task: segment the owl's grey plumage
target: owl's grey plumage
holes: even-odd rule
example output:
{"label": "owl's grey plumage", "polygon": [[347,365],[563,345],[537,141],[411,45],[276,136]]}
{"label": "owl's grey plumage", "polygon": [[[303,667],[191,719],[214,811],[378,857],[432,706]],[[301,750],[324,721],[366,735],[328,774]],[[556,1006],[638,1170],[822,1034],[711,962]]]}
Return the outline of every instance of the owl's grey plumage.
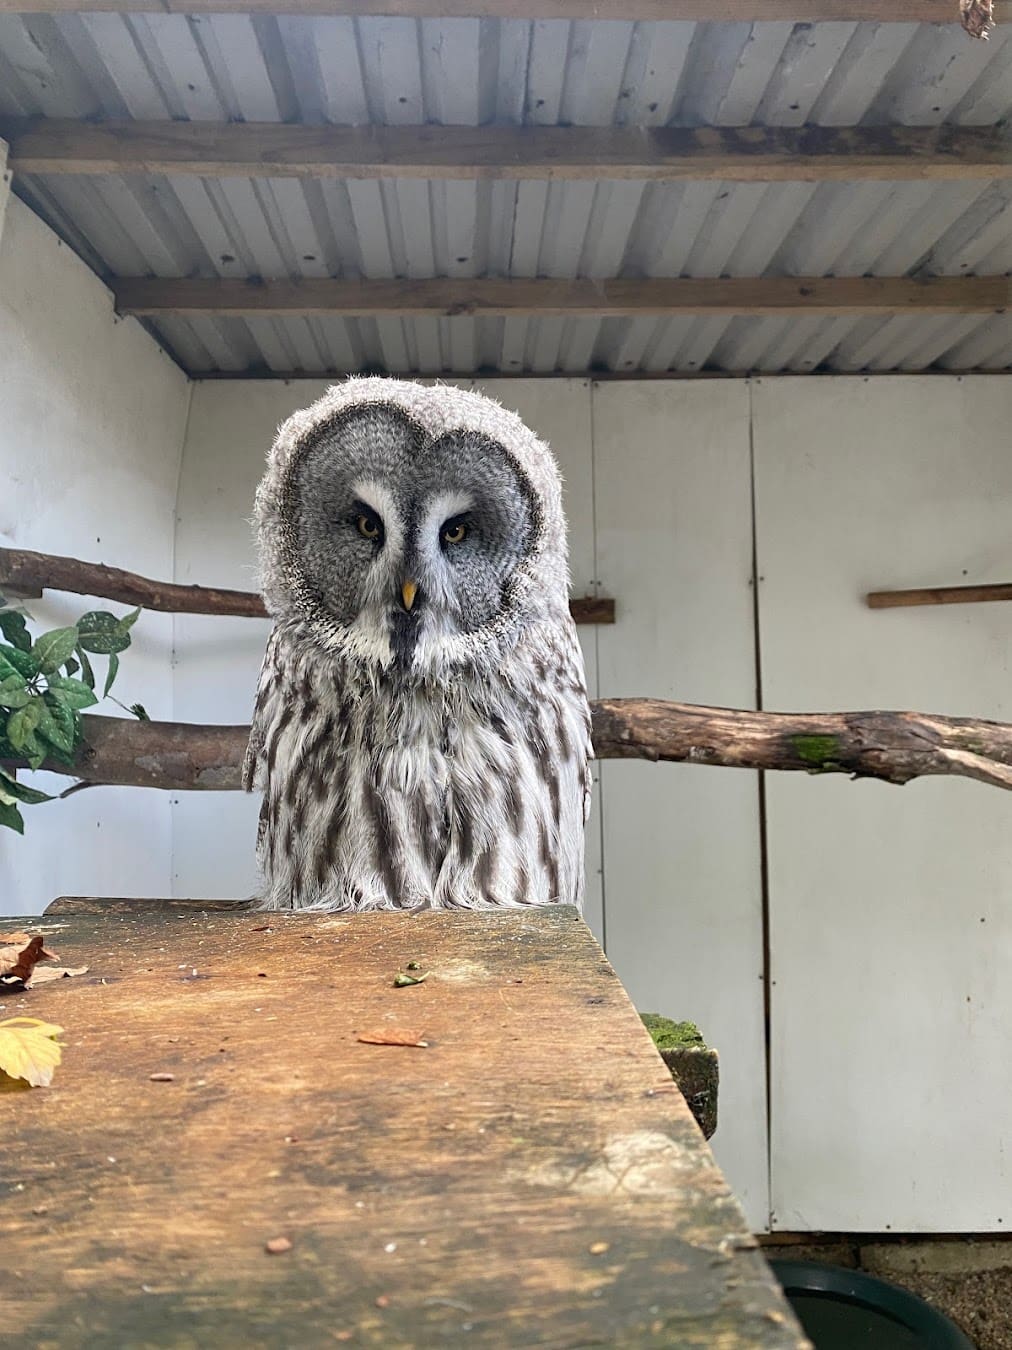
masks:
{"label": "owl's grey plumage", "polygon": [[582,902],[584,828],[590,802],[590,720],[582,658],[569,608],[566,538],[558,470],[548,448],[513,414],[479,394],[379,378],[355,378],[334,387],[318,402],[291,417],[278,432],[256,500],[262,587],[275,626],[263,662],[244,773],[244,787],[264,791],[257,845],[267,907],[324,909],[472,908]]}

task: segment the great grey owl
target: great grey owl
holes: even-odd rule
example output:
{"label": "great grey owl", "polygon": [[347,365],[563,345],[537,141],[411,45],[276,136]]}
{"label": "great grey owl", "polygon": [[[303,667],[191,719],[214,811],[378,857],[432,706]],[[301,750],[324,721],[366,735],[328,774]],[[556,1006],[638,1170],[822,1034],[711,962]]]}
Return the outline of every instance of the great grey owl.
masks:
{"label": "great grey owl", "polygon": [[590,719],[581,651],[569,610],[566,536],[558,471],[548,448],[513,414],[479,394],[379,378],[352,378],[288,420],[278,433],[255,501],[262,588],[274,626],[263,663],[243,775],[245,788],[263,790],[257,848],[268,908],[356,910],[582,904],[584,830],[590,801]]}

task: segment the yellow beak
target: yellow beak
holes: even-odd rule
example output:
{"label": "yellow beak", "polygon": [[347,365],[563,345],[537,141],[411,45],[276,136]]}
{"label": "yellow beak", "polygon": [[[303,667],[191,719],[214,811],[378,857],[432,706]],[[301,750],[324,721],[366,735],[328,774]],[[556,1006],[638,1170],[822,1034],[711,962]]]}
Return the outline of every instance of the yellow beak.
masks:
{"label": "yellow beak", "polygon": [[403,582],[401,590],[402,597],[405,608],[410,611],[413,605],[417,592],[417,586],[415,582],[411,580],[407,580]]}

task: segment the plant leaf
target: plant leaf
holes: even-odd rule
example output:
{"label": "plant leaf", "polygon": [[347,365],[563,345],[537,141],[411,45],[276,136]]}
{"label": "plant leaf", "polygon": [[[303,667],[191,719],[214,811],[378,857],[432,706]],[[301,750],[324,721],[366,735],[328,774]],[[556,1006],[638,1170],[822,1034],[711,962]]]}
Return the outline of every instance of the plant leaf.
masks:
{"label": "plant leaf", "polygon": [[75,745],[75,724],[73,711],[65,706],[53,695],[47,695],[38,724],[38,732],[50,744],[68,755],[72,753]]}
{"label": "plant leaf", "polygon": [[[52,693],[65,706],[75,711],[97,704],[98,700],[95,694],[83,681],[69,677],[52,675],[48,679],[48,692]],[[2,702],[3,685],[0,685],[0,702]]]}
{"label": "plant leaf", "polygon": [[95,687],[95,679],[94,672],[89,659],[82,647],[81,648],[80,643],[76,649],[76,653],[81,665],[81,676],[84,683],[93,691]]}
{"label": "plant leaf", "polygon": [[[24,652],[15,647],[0,644],[0,659],[16,673],[20,674],[27,679],[32,679],[40,673],[39,664],[32,652]],[[4,666],[0,664],[0,678],[5,678],[10,672],[5,670]]]}
{"label": "plant leaf", "polygon": [[16,1017],[0,1022],[0,1069],[10,1077],[27,1081],[32,1086],[48,1086],[52,1080],[54,1071],[61,1061],[61,1048],[55,1038],[63,1033],[61,1027],[28,1017]]}
{"label": "plant leaf", "polygon": [[28,804],[37,804],[55,799],[50,795],[29,787],[7,773],[0,768],[0,789],[4,794]]}
{"label": "plant leaf", "polygon": [[108,696],[119,670],[119,656],[115,653],[111,653],[109,657],[108,670],[103,693],[103,697]]}
{"label": "plant leaf", "polygon": [[76,627],[66,627],[48,632],[39,637],[30,652],[36,658],[40,672],[44,674],[55,673],[73,654],[78,641],[78,631]]}
{"label": "plant leaf", "polygon": [[66,673],[67,677],[73,677],[80,669],[80,665],[78,661],[71,657],[64,665],[64,669]]}
{"label": "plant leaf", "polygon": [[78,624],[81,648],[94,654],[110,655],[125,650],[131,643],[128,629],[123,628],[119,620],[109,612],[95,611],[82,616]]}
{"label": "plant leaf", "polygon": [[144,706],[139,703],[135,703],[129,706],[129,710],[139,721],[150,721],[151,719]]}
{"label": "plant leaf", "polygon": [[37,749],[34,733],[42,718],[45,707],[40,698],[34,696],[27,705],[11,713],[6,722],[6,735],[17,752],[27,754]]}
{"label": "plant leaf", "polygon": [[32,639],[28,632],[25,618],[23,614],[12,610],[5,610],[0,613],[0,630],[9,643],[22,652],[30,652],[32,645]]}
{"label": "plant leaf", "polygon": [[16,805],[0,802],[0,825],[13,829],[20,835],[24,835],[24,822],[19,809]]}
{"label": "plant leaf", "polygon": [[130,613],[124,616],[118,621],[120,628],[124,631],[128,631],[136,623],[142,612],[141,606]]}
{"label": "plant leaf", "polygon": [[12,710],[24,707],[34,696],[32,692],[27,686],[24,678],[16,674],[0,681],[0,706]]}

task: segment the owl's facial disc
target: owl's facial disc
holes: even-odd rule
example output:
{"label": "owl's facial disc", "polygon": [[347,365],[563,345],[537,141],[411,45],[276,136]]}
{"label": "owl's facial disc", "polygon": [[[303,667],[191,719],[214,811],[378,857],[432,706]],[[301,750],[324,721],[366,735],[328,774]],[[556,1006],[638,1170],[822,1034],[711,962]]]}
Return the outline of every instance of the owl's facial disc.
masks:
{"label": "owl's facial disc", "polygon": [[533,491],[501,445],[466,429],[430,439],[396,408],[376,404],[353,409],[307,447],[294,471],[291,498],[298,543],[298,563],[314,602],[354,636],[358,648],[374,652],[381,663],[421,667],[450,653],[455,639],[477,633],[495,620],[509,603],[511,577],[533,546],[536,522]]}

